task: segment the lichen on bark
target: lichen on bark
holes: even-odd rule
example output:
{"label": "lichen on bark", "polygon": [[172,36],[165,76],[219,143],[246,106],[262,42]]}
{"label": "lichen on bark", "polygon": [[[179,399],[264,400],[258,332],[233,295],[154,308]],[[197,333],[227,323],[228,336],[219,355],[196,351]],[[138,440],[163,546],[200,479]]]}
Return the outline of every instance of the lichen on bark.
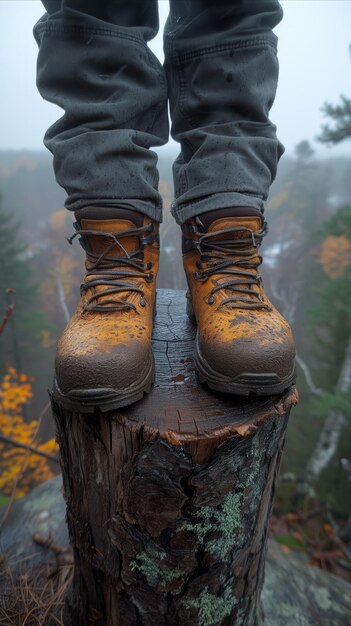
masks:
{"label": "lichen on bark", "polygon": [[[264,452],[260,446],[258,433],[251,437],[251,444],[245,454],[247,458],[243,472],[243,460],[239,455],[232,461],[236,468],[235,490],[228,493],[224,499],[220,507],[204,506],[195,511],[195,519],[186,520],[177,526],[177,531],[187,530],[195,533],[199,545],[206,545],[206,549],[215,557],[225,562],[233,550],[244,546],[248,539],[247,534],[243,531],[247,525],[247,510],[250,514],[257,510],[257,500],[262,492],[260,476],[261,463]],[[209,538],[210,533],[215,533],[215,537]]]}
{"label": "lichen on bark", "polygon": [[153,546],[147,546],[145,551],[138,554],[135,559],[130,560],[130,567],[132,571],[140,572],[141,574],[145,575],[148,584],[153,585],[157,584],[162,585],[173,580],[184,576],[184,572],[177,568],[173,569],[163,562],[167,557],[166,552]]}
{"label": "lichen on bark", "polygon": [[186,607],[196,609],[197,613],[197,619],[196,626],[215,626],[216,624],[220,624],[225,617],[229,616],[238,601],[233,595],[229,589],[225,589],[223,596],[215,596],[208,591],[208,587],[205,587],[198,598],[185,598],[182,604]]}

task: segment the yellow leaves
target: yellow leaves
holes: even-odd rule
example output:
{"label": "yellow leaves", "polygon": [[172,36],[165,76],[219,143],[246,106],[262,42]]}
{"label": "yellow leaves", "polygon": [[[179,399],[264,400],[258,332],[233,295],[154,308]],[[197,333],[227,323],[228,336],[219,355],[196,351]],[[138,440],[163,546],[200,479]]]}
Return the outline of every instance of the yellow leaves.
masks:
{"label": "yellow leaves", "polygon": [[333,279],[341,277],[344,273],[346,268],[351,264],[351,244],[345,235],[336,236],[330,235],[324,241],[321,248],[319,259],[324,271],[329,277]]}
{"label": "yellow leaves", "polygon": [[41,305],[43,310],[48,311],[51,313],[56,310],[57,306],[56,297],[56,288],[55,281],[53,278],[53,272],[51,271],[47,277],[43,279],[39,288],[39,292],[42,303]]}
{"label": "yellow leaves", "polygon": [[18,375],[14,368],[9,368],[8,373],[3,377],[3,381],[0,387],[0,427],[1,425],[1,416],[2,412],[11,412],[15,415],[20,410],[22,405],[27,403],[31,399],[32,395],[30,382],[27,376],[23,374]]}
{"label": "yellow leaves", "polygon": [[74,220],[74,215],[70,212],[65,209],[61,209],[51,213],[50,218],[49,226],[51,231],[55,238],[59,236],[60,238],[63,234],[65,236],[71,228]]}
{"label": "yellow leaves", "polygon": [[65,230],[66,226],[67,210],[63,209],[55,211],[51,214],[50,225],[53,230]]}
{"label": "yellow leaves", "polygon": [[42,330],[40,333],[41,343],[42,347],[46,349],[48,349],[52,347],[56,344],[56,340],[55,338],[50,331],[46,330]]}
{"label": "yellow leaves", "polygon": [[57,276],[62,283],[64,291],[65,297],[67,299],[70,297],[72,292],[77,286],[74,274],[74,270],[76,269],[78,264],[72,256],[68,254],[65,254],[60,257],[56,259],[56,266]]}
{"label": "yellow leaves", "polygon": [[[28,403],[32,396],[31,385],[31,379],[25,374],[18,374],[15,369],[10,368],[3,378],[0,387],[0,432],[3,436],[8,437],[21,444],[33,447],[44,452],[55,455],[57,451],[57,446],[54,438],[41,444],[34,441],[38,426],[38,420],[25,421],[22,414],[23,407]],[[21,496],[36,484],[54,476],[47,459],[25,449],[16,447],[11,444],[0,441],[0,492],[7,495],[11,493],[12,486],[18,475],[20,479],[16,495]]]}

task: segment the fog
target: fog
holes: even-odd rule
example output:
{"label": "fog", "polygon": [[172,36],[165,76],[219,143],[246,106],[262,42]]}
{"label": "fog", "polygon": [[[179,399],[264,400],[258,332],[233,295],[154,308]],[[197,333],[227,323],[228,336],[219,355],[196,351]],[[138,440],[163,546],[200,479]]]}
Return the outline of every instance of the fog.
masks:
{"label": "fog", "polygon": [[[351,3],[347,0],[287,0],[282,3],[285,15],[284,20],[275,31],[279,38],[280,80],[276,99],[270,118],[277,124],[279,137],[289,153],[300,140],[307,139],[314,142],[323,121],[321,106],[325,100],[336,102],[340,94],[351,95],[351,61],[349,53],[351,14]],[[35,72],[37,48],[32,35],[32,27],[44,11],[40,0],[0,0],[0,54],[1,116],[0,149],[38,149],[42,147],[42,137],[47,127],[57,119],[61,112],[57,107],[42,100],[35,87]],[[168,0],[160,0],[160,32],[150,46],[162,60],[162,31],[168,10]],[[351,155],[351,141],[329,149],[316,143],[314,147],[320,155]]]}
{"label": "fog", "polygon": [[[311,142],[319,159],[303,144],[293,158],[283,157],[265,207],[270,233],[264,241],[262,275],[268,297],[292,325],[297,348],[299,403],[290,422],[282,464],[282,480],[278,481],[271,532],[277,535],[284,553],[296,548],[303,558],[349,580],[350,526],[351,432],[350,408],[351,404],[351,140],[329,149],[316,141],[323,122],[321,107],[325,101],[337,103],[342,93],[351,98],[350,70],[351,0],[283,0],[285,18],[276,30],[279,40],[280,78],[277,96],[271,115],[288,156],[303,139]],[[51,156],[41,142],[46,129],[63,114],[60,109],[42,100],[35,86],[37,48],[31,30],[44,11],[40,0],[0,0],[0,431],[23,444],[51,453],[55,427],[51,412],[45,409],[52,384],[54,355],[58,339],[77,304],[83,269],[83,250],[76,239],[69,247],[74,213],[64,210],[65,192],[55,181]],[[161,237],[161,261],[157,279],[157,290],[186,290],[187,283],[181,259],[181,232],[170,211],[173,194],[172,162],[178,147],[172,142],[161,150],[159,163],[160,187],[164,209]],[[12,506],[13,496],[49,477],[48,468],[41,470],[30,450],[16,449],[0,440],[0,510],[5,502]],[[164,381],[168,376],[179,398],[186,387],[197,394],[192,357],[184,359],[183,348],[169,357],[174,372],[162,372]],[[27,618],[15,616],[16,623],[29,623],[30,616],[46,624],[50,602],[35,602],[42,590],[33,571],[28,569]],[[212,276],[218,272],[220,283],[229,266],[244,267],[236,246],[229,248],[227,260],[233,251],[233,263],[212,265]],[[168,11],[168,1],[160,0],[160,34],[150,45],[162,61],[162,30]],[[252,254],[251,242],[242,257],[253,261],[245,266],[253,271],[258,252]],[[12,611],[14,604],[22,611],[22,600],[13,593],[8,600]],[[184,318],[186,297],[179,302],[176,323]],[[38,437],[33,438],[34,418],[43,416]],[[329,625],[336,622],[326,609],[319,621]],[[330,611],[339,610],[336,593]],[[266,337],[274,339],[274,323]],[[341,543],[338,530],[342,531],[346,544]],[[29,404],[25,399],[30,391],[33,395]],[[22,588],[8,579],[14,590]],[[211,312],[215,323],[217,304]],[[339,592],[341,609],[346,606]],[[0,616],[0,624],[11,622]],[[118,281],[124,274],[115,272]],[[37,152],[16,152],[23,149]]]}

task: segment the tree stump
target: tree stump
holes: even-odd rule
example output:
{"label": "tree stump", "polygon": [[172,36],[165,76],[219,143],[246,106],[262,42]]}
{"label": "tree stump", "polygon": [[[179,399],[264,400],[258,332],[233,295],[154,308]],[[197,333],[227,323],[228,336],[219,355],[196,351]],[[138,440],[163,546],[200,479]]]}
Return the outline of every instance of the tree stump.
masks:
{"label": "tree stump", "polygon": [[[50,546],[51,542],[64,548],[68,545],[67,526],[64,519],[65,507],[61,491],[61,475],[38,486],[26,496],[14,502],[0,535],[0,624],[19,623],[23,624],[24,618],[20,619],[18,615],[21,605],[26,605],[25,615],[31,614],[27,625],[57,626],[62,621],[62,569],[57,569],[57,561]],[[265,578],[262,595],[264,614],[264,626],[341,626],[349,626],[351,622],[351,587],[349,583],[327,572],[308,565],[308,556],[301,553],[285,553],[275,541],[268,540]],[[34,589],[29,601],[23,590],[23,576]],[[40,591],[50,579],[49,597]],[[39,545],[32,540],[39,536],[49,541]],[[49,616],[46,609],[49,603],[51,607]],[[0,509],[0,517],[4,511]]]}
{"label": "tree stump", "polygon": [[153,344],[156,359],[157,379],[153,392],[131,407],[103,414],[97,411],[94,415],[72,413],[53,403],[60,447],[70,541],[74,549],[75,570],[73,588],[66,605],[65,626],[235,626],[259,624],[262,616],[260,598],[264,575],[267,529],[290,408],[296,401],[296,391],[292,388],[280,397],[240,398],[215,393],[197,383],[192,361],[195,327],[186,319],[184,292],[162,291],[158,295],[158,305]]}

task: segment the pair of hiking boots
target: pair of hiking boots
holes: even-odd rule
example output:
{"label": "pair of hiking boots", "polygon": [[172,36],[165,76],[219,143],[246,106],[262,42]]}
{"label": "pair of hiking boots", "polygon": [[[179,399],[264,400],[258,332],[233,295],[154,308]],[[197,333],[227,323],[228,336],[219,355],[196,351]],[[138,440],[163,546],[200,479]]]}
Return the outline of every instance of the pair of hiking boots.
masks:
{"label": "pair of hiking boots", "polygon": [[[155,367],[151,341],[156,300],[155,286],[159,260],[159,244],[158,223],[136,211],[128,209],[96,209],[89,207],[78,212],[73,239],[78,236],[86,254],[86,275],[81,286],[81,302],[58,343],[55,368],[54,398],[68,409],[84,412],[113,410],[131,404],[150,391],[155,378]],[[266,224],[258,209],[241,207],[208,212],[189,220],[183,226],[183,260],[188,283],[187,313],[197,323],[194,362],[200,380],[216,391],[239,395],[267,395],[280,393],[294,382],[294,344],[290,326],[274,307],[265,294],[259,272],[259,266],[262,260],[258,250],[266,230]]]}

